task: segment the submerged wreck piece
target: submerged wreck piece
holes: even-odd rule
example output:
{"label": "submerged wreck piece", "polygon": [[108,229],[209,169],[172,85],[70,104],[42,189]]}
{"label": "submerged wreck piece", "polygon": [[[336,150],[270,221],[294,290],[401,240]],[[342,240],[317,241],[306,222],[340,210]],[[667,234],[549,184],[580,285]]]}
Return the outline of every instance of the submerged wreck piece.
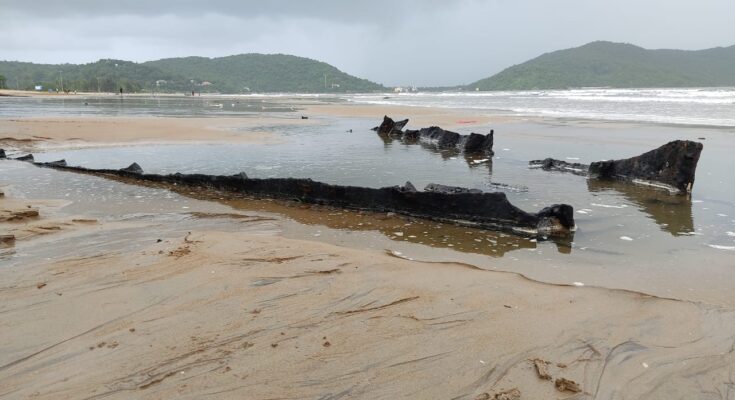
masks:
{"label": "submerged wreck piece", "polygon": [[484,152],[490,154],[494,154],[493,150],[494,138],[494,130],[491,130],[489,134],[485,135],[480,134],[476,133],[470,133],[464,141],[464,151],[467,153],[471,153]]}
{"label": "submerged wreck piece", "polygon": [[15,158],[15,160],[22,161],[27,161],[32,162],[34,161],[34,157],[31,153],[27,155]]}
{"label": "submerged wreck piece", "polygon": [[399,137],[403,135],[403,129],[407,124],[409,120],[405,119],[400,121],[395,121],[388,116],[384,116],[384,119],[380,126],[374,128],[372,129],[381,135],[399,136]]}
{"label": "submerged wreck piece", "polygon": [[380,126],[373,128],[379,135],[384,136],[396,137],[402,139],[408,143],[419,141],[433,145],[442,150],[453,149],[461,150],[466,153],[485,153],[489,155],[493,155],[494,133],[493,129],[488,135],[473,133],[469,135],[463,135],[434,126],[417,130],[407,130],[403,131],[409,120],[396,121],[385,115],[384,119]]}
{"label": "submerged wreck piece", "polygon": [[589,165],[578,163],[569,163],[565,161],[549,158],[542,160],[533,160],[528,163],[533,168],[539,168],[548,171],[567,172],[582,176],[588,176]]}
{"label": "submerged wreck piece", "polygon": [[137,174],[143,174],[143,170],[140,166],[140,165],[135,162],[132,163],[132,164],[125,168],[120,169],[120,171],[132,173]]}
{"label": "submerged wreck piece", "polygon": [[425,187],[424,191],[427,192],[449,194],[470,193],[479,194],[483,192],[478,189],[473,189],[465,188],[461,187],[449,186],[438,184],[430,183]]}
{"label": "submerged wreck piece", "polygon": [[63,159],[59,160],[46,163],[48,164],[58,166],[67,166],[65,159]]}
{"label": "submerged wreck piece", "polygon": [[446,130],[437,126],[431,126],[433,127],[423,128],[417,131],[411,131],[410,134],[415,136],[420,141],[434,145],[440,149],[451,149],[455,148],[466,153],[476,153],[483,152],[490,155],[494,154],[492,149],[494,141],[494,130],[486,135],[475,133],[468,135],[462,135],[458,133]]}
{"label": "submerged wreck piece", "polygon": [[618,179],[631,180],[635,182],[665,187],[673,192],[687,193],[691,192],[695,177],[696,168],[704,145],[697,142],[676,140],[668,143],[656,149],[630,159],[593,162],[589,168],[591,178],[606,179]]}
{"label": "submerged wreck piece", "polygon": [[417,191],[410,182],[403,186],[375,188],[334,185],[303,179],[285,178],[253,179],[241,174],[225,176],[221,175],[187,174],[178,173],[168,175],[144,174],[128,169],[90,169],[82,167],[64,166],[54,163],[34,163],[38,166],[109,177],[120,177],[142,182],[150,182],[210,189],[255,196],[288,200],[353,209],[395,213],[465,226],[506,231],[533,236],[567,236],[575,230],[572,207],[564,204],[547,207],[536,213],[528,213],[512,205],[503,192],[484,193],[478,190],[457,188],[431,184],[423,191]]}
{"label": "submerged wreck piece", "polygon": [[566,162],[549,158],[542,160],[534,160],[529,162],[530,167],[543,169],[549,171],[571,172],[578,175],[587,176],[591,179],[609,180],[614,179],[629,181],[667,189],[674,193],[690,193],[694,182],[696,169],[703,145],[697,142],[677,140],[668,143],[658,148],[636,157],[625,159],[593,162],[590,166],[583,164]]}

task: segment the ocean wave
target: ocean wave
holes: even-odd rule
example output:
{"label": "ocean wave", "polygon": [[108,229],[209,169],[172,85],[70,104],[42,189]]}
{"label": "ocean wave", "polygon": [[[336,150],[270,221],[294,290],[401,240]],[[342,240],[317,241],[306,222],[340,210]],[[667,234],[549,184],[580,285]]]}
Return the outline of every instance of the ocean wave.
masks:
{"label": "ocean wave", "polygon": [[735,89],[730,88],[714,89],[631,89],[585,88],[580,89],[545,91],[460,92],[424,93],[391,93],[348,95],[343,98],[353,103],[477,110],[506,115],[535,116],[558,118],[572,118],[611,121],[635,122],[722,127],[735,127]]}

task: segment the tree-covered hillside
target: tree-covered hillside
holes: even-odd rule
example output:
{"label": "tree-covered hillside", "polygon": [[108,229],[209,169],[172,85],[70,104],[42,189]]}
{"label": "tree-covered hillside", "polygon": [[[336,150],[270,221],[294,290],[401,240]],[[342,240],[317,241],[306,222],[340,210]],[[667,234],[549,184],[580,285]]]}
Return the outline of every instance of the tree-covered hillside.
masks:
{"label": "tree-covered hillside", "polygon": [[55,65],[8,61],[0,61],[0,73],[6,77],[5,87],[12,89],[31,90],[36,86],[43,86],[44,90],[48,89],[74,91],[72,90],[91,92],[115,92],[121,87],[127,92],[135,92],[154,88],[157,80],[170,80],[174,79],[173,75],[152,67],[127,61],[109,59],[81,65],[69,64]]}
{"label": "tree-covered hillside", "polygon": [[326,63],[306,58],[280,54],[269,55],[261,54],[244,54],[211,59],[200,57],[172,58],[143,63],[147,66],[152,66],[185,78],[208,83],[219,91],[228,93],[257,92],[301,92],[308,93],[331,92],[368,92],[386,89],[380,85],[349,75]]}
{"label": "tree-covered hillside", "polygon": [[649,50],[629,44],[606,42],[593,42],[580,47],[548,53],[524,63],[508,68],[493,76],[468,85],[467,89],[493,90],[564,89],[572,87],[602,87],[606,86],[624,88],[647,87],[696,87],[735,86],[735,46],[695,51],[671,50]]}
{"label": "tree-covered hillside", "polygon": [[31,90],[36,86],[43,86],[43,89],[94,92],[114,92],[122,88],[126,92],[156,91],[163,92],[208,92],[231,93],[266,92],[303,92],[310,93],[333,92],[366,92],[384,90],[382,86],[369,81],[351,76],[326,63],[299,57],[284,55],[247,54],[213,59],[199,57],[175,58],[142,63],[117,60],[101,60],[93,63],[79,65],[71,64],[55,65],[8,61],[0,61],[0,74],[6,78],[5,87],[13,89]]}

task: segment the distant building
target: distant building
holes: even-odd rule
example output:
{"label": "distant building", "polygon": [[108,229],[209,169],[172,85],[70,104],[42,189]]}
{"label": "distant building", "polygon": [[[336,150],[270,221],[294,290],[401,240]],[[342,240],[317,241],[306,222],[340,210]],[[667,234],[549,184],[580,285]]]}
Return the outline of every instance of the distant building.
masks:
{"label": "distant building", "polygon": [[41,85],[37,85],[33,88],[37,91],[41,91],[43,90],[43,86]]}
{"label": "distant building", "polygon": [[208,86],[212,85],[212,83],[207,81],[205,81],[201,83],[200,86]]}

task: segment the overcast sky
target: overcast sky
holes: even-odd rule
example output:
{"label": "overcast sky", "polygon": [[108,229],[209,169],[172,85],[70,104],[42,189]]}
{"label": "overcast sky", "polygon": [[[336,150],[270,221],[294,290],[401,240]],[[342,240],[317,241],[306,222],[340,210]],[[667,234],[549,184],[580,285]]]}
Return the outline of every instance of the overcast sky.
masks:
{"label": "overcast sky", "polygon": [[87,63],[103,58],[125,59],[139,62],[160,58],[195,55],[213,57],[252,52],[293,54],[325,61],[348,73],[388,85],[452,85],[471,82],[546,52],[600,40],[632,43],[648,48],[698,49],[735,44],[735,0],[311,0],[210,0],[206,1],[104,0],[0,0],[0,59],[52,63]]}

